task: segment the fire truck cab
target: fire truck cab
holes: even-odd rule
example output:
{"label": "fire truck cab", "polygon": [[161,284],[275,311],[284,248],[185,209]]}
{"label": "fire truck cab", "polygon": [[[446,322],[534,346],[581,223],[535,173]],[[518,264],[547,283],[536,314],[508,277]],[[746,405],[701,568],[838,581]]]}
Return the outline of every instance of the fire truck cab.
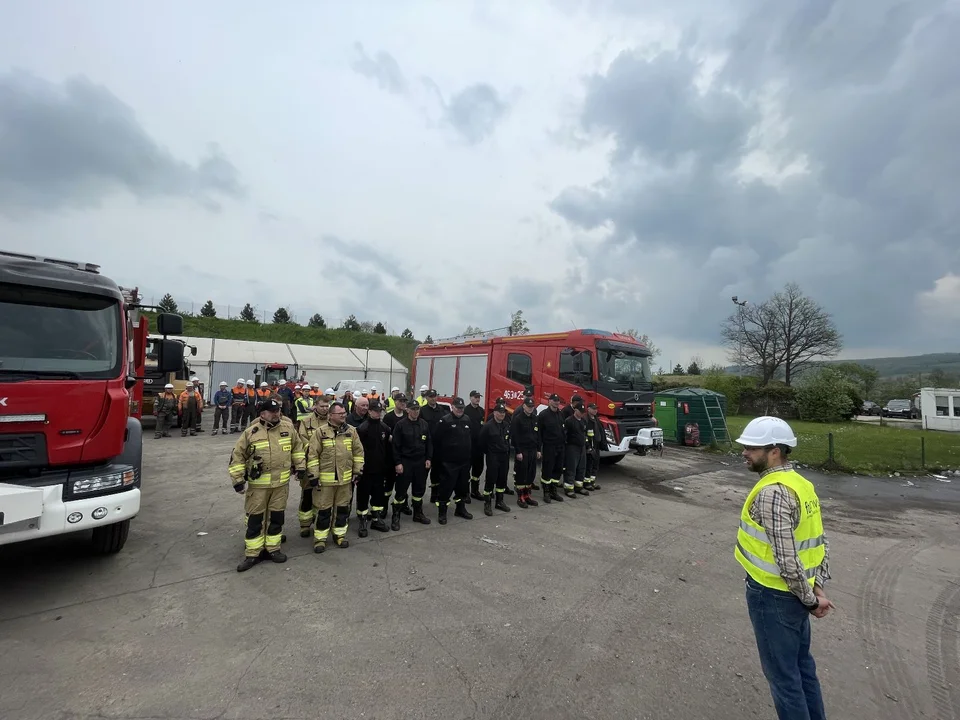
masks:
{"label": "fire truck cab", "polygon": [[[97,265],[0,252],[0,545],[86,530],[92,531],[93,548],[100,553],[116,553],[125,545],[131,519],[139,513],[142,455],[141,404],[148,329],[148,318],[140,314],[137,290],[125,290],[101,274]],[[183,366],[183,345],[164,338],[157,343],[157,362],[160,372],[173,372]],[[161,313],[157,319],[159,333],[166,335],[182,334],[182,318]]]}
{"label": "fire truck cab", "polygon": [[483,405],[489,413],[498,398],[504,398],[511,413],[521,404],[525,390],[531,390],[539,411],[546,407],[549,396],[555,392],[566,405],[574,394],[582,396],[585,404],[596,402],[601,423],[605,430],[609,450],[601,454],[605,462],[617,462],[631,450],[643,454],[663,447],[663,434],[654,416],[653,380],[650,366],[651,352],[631,336],[593,329],[548,334],[505,336],[447,341],[418,346],[415,352],[413,388],[424,384],[437,391],[439,401],[447,403],[456,395],[468,399],[470,391],[477,390],[483,394]]}

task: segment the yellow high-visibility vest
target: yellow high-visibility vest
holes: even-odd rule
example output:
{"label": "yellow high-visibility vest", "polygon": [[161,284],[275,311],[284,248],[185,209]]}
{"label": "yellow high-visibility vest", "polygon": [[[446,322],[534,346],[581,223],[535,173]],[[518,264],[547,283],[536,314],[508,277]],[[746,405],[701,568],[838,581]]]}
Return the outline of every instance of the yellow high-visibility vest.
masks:
{"label": "yellow high-visibility vest", "polygon": [[813,484],[791,469],[771,473],[761,478],[748,495],[742,509],[734,555],[750,577],[763,586],[784,591],[789,591],[776,563],[772,546],[763,528],[750,517],[750,507],[761,490],[773,484],[781,484],[793,491],[799,500],[801,515],[801,520],[794,533],[799,559],[805,570],[806,577],[811,586],[815,585],[816,571],[825,557],[824,536],[820,503]]}

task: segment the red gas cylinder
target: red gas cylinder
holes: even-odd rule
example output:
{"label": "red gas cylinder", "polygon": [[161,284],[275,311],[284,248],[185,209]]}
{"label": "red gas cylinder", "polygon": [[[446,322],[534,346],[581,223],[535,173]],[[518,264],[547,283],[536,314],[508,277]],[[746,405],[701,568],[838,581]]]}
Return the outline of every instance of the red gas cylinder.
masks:
{"label": "red gas cylinder", "polygon": [[687,446],[691,446],[695,447],[700,445],[700,438],[699,427],[697,423],[688,423],[685,425],[684,444]]}

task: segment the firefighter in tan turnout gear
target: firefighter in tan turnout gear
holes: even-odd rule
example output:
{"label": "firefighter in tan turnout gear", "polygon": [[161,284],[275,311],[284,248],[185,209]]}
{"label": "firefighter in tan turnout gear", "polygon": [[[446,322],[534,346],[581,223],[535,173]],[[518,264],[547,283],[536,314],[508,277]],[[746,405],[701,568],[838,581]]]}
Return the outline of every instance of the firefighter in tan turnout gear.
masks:
{"label": "firefighter in tan turnout gear", "polygon": [[[329,408],[329,402],[322,394],[313,406],[312,412],[303,419],[298,428],[304,448],[308,447],[310,440],[318,427],[327,423]],[[305,478],[301,483],[302,492],[298,513],[298,518],[300,529],[300,536],[305,538],[310,536],[312,526],[316,516],[316,511],[314,507],[314,489]]]}
{"label": "firefighter in tan turnout gear", "polygon": [[346,537],[352,494],[352,485],[363,470],[364,453],[362,444],[355,428],[346,423],[346,409],[338,401],[330,406],[327,422],[316,429],[307,447],[307,467],[310,487],[314,488],[313,496],[316,513],[316,524],[314,532],[314,553],[324,553],[331,528],[331,516],[333,516],[333,534],[338,547],[345,548],[350,545]]}
{"label": "firefighter in tan turnout gear", "polygon": [[300,437],[290,420],[281,415],[281,405],[275,401],[269,400],[259,404],[259,419],[243,431],[235,446],[229,462],[229,474],[236,493],[245,493],[245,512],[247,516],[244,559],[237,567],[238,572],[246,571],[267,557],[275,563],[284,563],[287,558],[280,548],[291,472],[295,471],[298,478],[306,478],[306,464],[304,448]]}

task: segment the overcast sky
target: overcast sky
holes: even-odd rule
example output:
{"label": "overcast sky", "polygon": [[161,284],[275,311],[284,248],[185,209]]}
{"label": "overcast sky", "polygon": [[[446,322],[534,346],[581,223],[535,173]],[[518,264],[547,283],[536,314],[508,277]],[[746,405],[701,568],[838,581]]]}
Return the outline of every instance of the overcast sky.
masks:
{"label": "overcast sky", "polygon": [[301,321],[318,311],[333,323],[351,313],[421,337],[455,335],[469,324],[489,328],[508,325],[511,311],[522,308],[533,332],[581,326],[647,332],[664,351],[659,363],[724,360],[717,326],[732,309],[731,295],[758,301],[793,280],[834,314],[851,357],[956,350],[960,323],[960,9],[956,0],[712,0],[334,1],[74,2],[5,2],[0,48],[0,247],[98,262],[110,276],[157,299],[168,291],[186,308],[212,298],[222,314],[250,302],[267,311],[289,305]]}

